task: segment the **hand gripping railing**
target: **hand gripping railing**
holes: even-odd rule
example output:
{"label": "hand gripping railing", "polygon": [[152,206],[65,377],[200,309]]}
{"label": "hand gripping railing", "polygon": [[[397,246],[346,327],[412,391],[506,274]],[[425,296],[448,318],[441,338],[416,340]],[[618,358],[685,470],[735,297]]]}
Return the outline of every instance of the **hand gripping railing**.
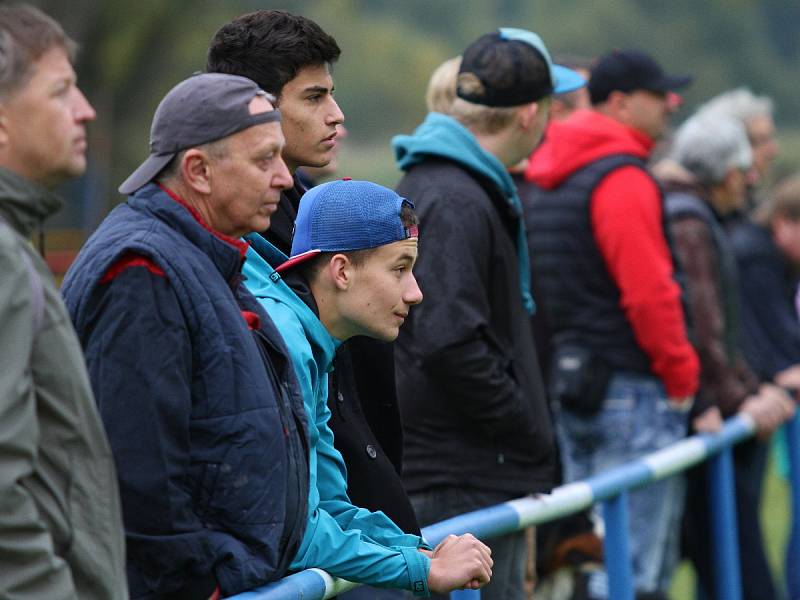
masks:
{"label": "hand gripping railing", "polygon": [[[604,551],[609,583],[609,597],[618,600],[634,600],[632,565],[628,542],[627,499],[628,492],[676,474],[704,461],[709,460],[709,486],[710,504],[716,508],[711,515],[711,534],[713,538],[715,578],[718,600],[740,600],[741,596],[733,470],[731,447],[737,443],[753,436],[756,427],[748,415],[737,415],[726,422],[718,434],[693,436],[663,449],[585,480],[557,487],[551,494],[519,499],[454,517],[424,528],[423,535],[434,546],[448,535],[470,532],[480,539],[492,538],[575,513],[597,502],[602,503],[605,526]],[[325,600],[357,585],[331,576],[319,569],[311,569],[285,577],[279,581],[233,597],[238,600]],[[791,533],[786,555],[786,578],[790,599],[800,598],[800,410],[786,426],[790,464],[792,515]],[[452,597],[479,598],[479,591],[453,592]]]}

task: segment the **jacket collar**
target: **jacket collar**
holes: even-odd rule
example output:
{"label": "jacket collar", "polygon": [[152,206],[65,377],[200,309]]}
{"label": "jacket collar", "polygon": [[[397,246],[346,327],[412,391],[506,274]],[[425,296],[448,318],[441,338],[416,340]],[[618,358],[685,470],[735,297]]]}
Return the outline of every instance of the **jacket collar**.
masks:
{"label": "jacket collar", "polygon": [[273,269],[282,263],[288,258],[260,234],[252,233],[246,236],[250,244],[244,269],[248,289],[257,299],[269,298],[289,306],[296,316],[301,325],[304,335],[310,346],[322,371],[330,371],[337,348],[343,343],[329,334],[319,319],[317,306],[307,282],[298,274],[290,271],[286,280]]}
{"label": "jacket collar", "polygon": [[56,195],[44,187],[0,166],[0,215],[23,237],[30,237],[36,227],[48,217],[59,210],[63,203]]}
{"label": "jacket collar", "polygon": [[188,203],[172,191],[157,184],[150,183],[140,189],[128,199],[132,208],[148,212],[175,230],[206,254],[227,281],[239,274],[248,246],[246,242],[223,234],[210,227]]}

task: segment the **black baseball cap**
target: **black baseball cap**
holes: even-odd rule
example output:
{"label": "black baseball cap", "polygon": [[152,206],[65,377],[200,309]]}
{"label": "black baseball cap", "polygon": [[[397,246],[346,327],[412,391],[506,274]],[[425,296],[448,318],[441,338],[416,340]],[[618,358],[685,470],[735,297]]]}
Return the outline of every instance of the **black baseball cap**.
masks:
{"label": "black baseball cap", "polygon": [[470,45],[463,53],[457,81],[457,97],[472,103],[495,107],[508,107],[531,103],[553,93],[564,93],[578,89],[586,85],[586,80],[573,70],[554,64],[544,43],[538,35],[527,30],[514,28],[502,28],[484,35]]}
{"label": "black baseball cap", "polygon": [[599,59],[591,71],[588,87],[592,104],[598,104],[604,102],[614,90],[626,93],[639,90],[666,92],[680,89],[692,83],[692,77],[687,75],[670,75],[665,73],[660,65],[650,55],[635,49],[615,50]]}
{"label": "black baseball cap", "polygon": [[119,188],[120,194],[131,194],[155,178],[180,151],[222,139],[255,125],[281,120],[279,111],[273,110],[250,114],[249,107],[251,100],[258,95],[269,97],[255,82],[242,76],[214,73],[203,73],[194,75],[173,87],[162,100],[156,110],[150,132],[150,155],[126,180]]}

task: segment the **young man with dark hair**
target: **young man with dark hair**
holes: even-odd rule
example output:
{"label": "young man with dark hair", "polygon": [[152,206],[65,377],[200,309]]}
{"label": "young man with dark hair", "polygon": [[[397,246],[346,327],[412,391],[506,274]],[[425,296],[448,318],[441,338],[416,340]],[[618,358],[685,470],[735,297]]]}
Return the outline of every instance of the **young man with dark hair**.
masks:
{"label": "young man with dark hair", "polygon": [[95,112],[77,86],[72,62],[75,46],[57,22],[33,7],[22,5],[0,7],[0,598],[80,598],[90,600],[118,600],[127,599],[120,501],[111,453],[96,407],[78,341],[50,270],[28,242],[35,228],[59,209],[63,203],[52,191],[56,185],[83,174],[86,168],[86,124],[95,119]]}
{"label": "young man with dark hair", "polygon": [[[423,231],[418,272],[427,296],[426,302],[412,313],[397,343],[398,394],[403,415],[406,455],[404,477],[421,523],[426,524],[528,494],[549,491],[553,481],[554,446],[550,421],[530,325],[532,306],[528,253],[519,197],[507,169],[531,153],[546,126],[551,95],[582,87],[586,82],[572,71],[553,64],[542,40],[534,32],[505,28],[482,36],[465,50],[458,73],[456,95],[448,115],[432,112],[412,136],[399,136],[393,140],[399,166],[405,173],[397,192],[416,201]],[[495,578],[482,592],[482,598],[512,600],[525,598],[524,574],[527,549],[523,532],[492,539]]]}
{"label": "young man with dark hair", "polygon": [[252,246],[244,269],[248,287],[275,321],[290,351],[303,394],[310,432],[309,457],[310,491],[307,531],[290,567],[296,569],[315,567],[354,581],[409,590],[418,596],[465,587],[480,588],[490,580],[492,562],[489,549],[469,534],[460,537],[450,536],[431,553],[419,536],[406,534],[383,514],[354,506],[346,495],[346,468],[333,444],[333,435],[327,424],[331,413],[327,405],[329,377],[338,345],[355,336],[367,336],[389,342],[395,339],[411,308],[423,299],[412,270],[417,256],[417,220],[410,203],[387,188],[369,182],[342,180],[319,185],[305,194],[299,208],[290,259],[256,233],[247,237]]}
{"label": "young man with dark hair", "polygon": [[[241,16],[221,27],[211,41],[206,69],[246,76],[274,95],[282,114],[282,125],[286,140],[283,156],[294,177],[293,188],[283,193],[269,229],[260,234],[286,255],[292,246],[292,233],[301,195],[305,190],[295,174],[299,167],[327,165],[333,158],[344,117],[333,96],[333,84],[330,69],[341,53],[335,40],[310,19],[281,11],[263,10]],[[402,459],[402,433],[396,399],[392,345],[360,336],[338,347],[329,402],[331,414],[330,426],[335,435],[335,446],[342,454],[348,469],[348,494],[355,505],[384,512],[406,533],[419,535],[419,526],[399,475]]]}
{"label": "young man with dark hair", "polygon": [[[335,40],[310,19],[283,11],[262,10],[238,17],[218,30],[211,42],[207,58],[207,71],[240,75],[253,80],[266,91],[274,95],[282,116],[282,127],[286,141],[283,157],[292,175],[301,166],[322,167],[331,160],[336,143],[337,128],[345,119],[333,96],[334,86],[331,74],[332,65],[339,59],[340,50]],[[283,193],[270,229],[263,235],[286,254],[290,248],[294,222],[300,197],[304,190],[295,179],[294,188]]]}

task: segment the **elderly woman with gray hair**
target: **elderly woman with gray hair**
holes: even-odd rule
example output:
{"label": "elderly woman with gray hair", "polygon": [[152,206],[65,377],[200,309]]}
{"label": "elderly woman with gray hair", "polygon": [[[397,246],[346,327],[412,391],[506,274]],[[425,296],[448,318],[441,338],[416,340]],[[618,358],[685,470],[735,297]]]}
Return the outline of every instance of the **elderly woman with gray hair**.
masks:
{"label": "elderly woman with gray hair", "polygon": [[[676,132],[670,157],[683,171],[681,176],[663,182],[666,191],[665,206],[669,230],[685,293],[687,316],[692,339],[701,361],[701,382],[693,411],[693,428],[698,431],[714,431],[722,418],[743,411],[753,417],[761,438],[767,437],[793,413],[793,403],[786,393],[771,383],[761,383],[745,361],[739,337],[739,294],[737,264],[724,224],[725,220],[745,205],[747,193],[747,174],[752,165],[752,152],[745,128],[739,120],[724,114],[704,111],[689,119]],[[742,571],[749,574],[744,582],[744,599],[768,599],[774,597],[772,581],[764,556],[758,520],[758,503],[763,472],[761,441],[740,445],[735,452],[740,545],[744,549]],[[711,597],[715,597],[709,540],[702,536],[709,509],[704,467],[689,474],[684,546],[697,571],[700,584]]]}

